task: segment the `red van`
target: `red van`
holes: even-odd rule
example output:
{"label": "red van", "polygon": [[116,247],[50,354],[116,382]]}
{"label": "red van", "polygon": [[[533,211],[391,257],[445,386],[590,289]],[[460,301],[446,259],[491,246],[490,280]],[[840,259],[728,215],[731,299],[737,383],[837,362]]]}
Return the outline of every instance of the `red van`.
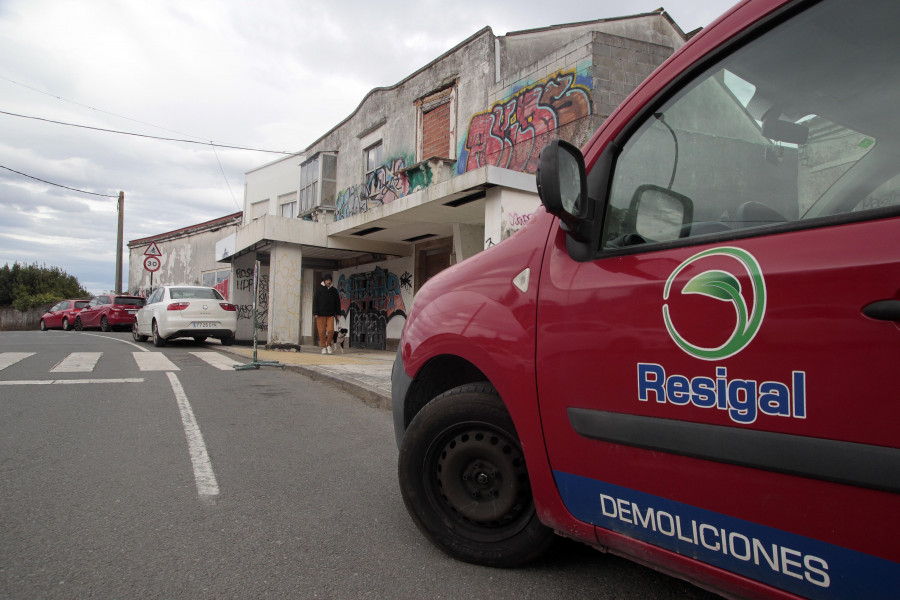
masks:
{"label": "red van", "polygon": [[392,376],[401,492],[413,520],[432,542],[458,559],[497,567],[520,564],[545,552],[555,532],[637,561],[732,598],[897,599],[900,595],[900,58],[900,4],[894,0],[747,0],[697,35],[637,88],[581,150],[559,140],[541,155],[538,185],[543,205],[525,227],[506,241],[434,277],[418,293],[406,325]]}

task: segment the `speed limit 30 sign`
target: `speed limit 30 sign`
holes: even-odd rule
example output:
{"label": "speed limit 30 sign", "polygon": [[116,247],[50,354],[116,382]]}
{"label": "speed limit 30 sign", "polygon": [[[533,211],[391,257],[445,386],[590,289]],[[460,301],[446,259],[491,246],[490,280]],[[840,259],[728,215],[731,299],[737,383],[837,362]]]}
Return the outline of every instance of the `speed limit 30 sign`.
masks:
{"label": "speed limit 30 sign", "polygon": [[147,271],[154,272],[160,268],[161,264],[159,257],[155,256],[146,256],[144,260],[144,267]]}

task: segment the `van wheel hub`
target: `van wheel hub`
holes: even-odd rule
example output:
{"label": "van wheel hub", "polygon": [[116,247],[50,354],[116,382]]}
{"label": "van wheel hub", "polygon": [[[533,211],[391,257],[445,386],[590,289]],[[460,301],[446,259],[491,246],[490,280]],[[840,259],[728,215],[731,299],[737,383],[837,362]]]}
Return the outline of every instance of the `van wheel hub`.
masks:
{"label": "van wheel hub", "polygon": [[441,496],[451,510],[466,521],[491,527],[505,525],[513,521],[529,506],[530,492],[524,460],[518,447],[503,435],[488,429],[467,429],[446,439],[437,462],[437,478]]}

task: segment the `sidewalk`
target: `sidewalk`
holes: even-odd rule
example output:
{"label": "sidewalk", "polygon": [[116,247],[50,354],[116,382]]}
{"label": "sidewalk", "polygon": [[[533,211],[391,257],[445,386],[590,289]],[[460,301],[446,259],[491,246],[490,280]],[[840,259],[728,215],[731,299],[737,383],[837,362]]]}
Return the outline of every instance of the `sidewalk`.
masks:
{"label": "sidewalk", "polygon": [[[391,409],[391,371],[396,352],[350,348],[344,348],[344,354],[339,348],[332,355],[322,355],[319,347],[304,346],[299,350],[268,350],[257,348],[257,361],[276,361],[285,365],[285,369],[301,373],[315,380],[327,382],[355,395],[371,406],[387,410]],[[246,358],[248,363],[253,360],[253,347],[222,347],[221,351]],[[261,366],[260,369],[277,369],[281,367]]]}

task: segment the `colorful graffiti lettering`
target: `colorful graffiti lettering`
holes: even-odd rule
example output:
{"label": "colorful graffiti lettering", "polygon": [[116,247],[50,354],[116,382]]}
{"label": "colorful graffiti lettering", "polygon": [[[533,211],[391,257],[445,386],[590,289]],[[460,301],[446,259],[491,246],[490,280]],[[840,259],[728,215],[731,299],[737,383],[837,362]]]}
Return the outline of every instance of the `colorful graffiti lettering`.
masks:
{"label": "colorful graffiti lettering", "polygon": [[363,200],[360,199],[359,190],[359,186],[353,186],[338,193],[336,200],[336,205],[335,220],[341,220],[361,213],[366,212],[367,208]]}
{"label": "colorful graffiti lettering", "polygon": [[386,323],[396,316],[406,316],[406,307],[401,294],[402,277],[377,266],[372,272],[340,276],[337,285],[341,298],[342,312],[348,317],[350,342],[352,347],[384,348],[386,344]]}
{"label": "colorful graffiti lettering", "polygon": [[409,190],[409,182],[406,174],[403,170],[407,166],[404,158],[396,158],[367,175],[365,185],[365,197],[369,206],[387,204],[406,195]]}
{"label": "colorful graffiti lettering", "polygon": [[405,157],[395,157],[368,174],[363,184],[352,186],[341,191],[336,196],[335,221],[342,220],[366,212],[372,208],[390,203],[415,191],[426,187],[431,184],[432,177],[431,168],[425,165],[409,174],[406,170],[409,159]]}
{"label": "colorful graffiti lettering", "polygon": [[557,134],[554,130],[591,114],[591,90],[588,84],[580,83],[574,71],[562,72],[517,91],[511,96],[493,105],[489,110],[472,116],[457,168],[460,174],[487,165],[494,165],[513,170],[536,173],[540,152]]}

